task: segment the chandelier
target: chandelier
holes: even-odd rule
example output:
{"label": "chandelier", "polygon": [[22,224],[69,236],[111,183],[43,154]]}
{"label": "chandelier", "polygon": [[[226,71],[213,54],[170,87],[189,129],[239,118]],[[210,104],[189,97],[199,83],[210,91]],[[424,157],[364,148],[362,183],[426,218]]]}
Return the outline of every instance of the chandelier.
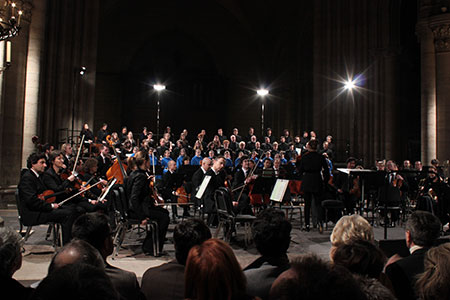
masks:
{"label": "chandelier", "polygon": [[17,36],[21,28],[20,23],[23,11],[16,7],[16,3],[10,0],[5,0],[4,3],[0,18],[0,41],[6,40]]}

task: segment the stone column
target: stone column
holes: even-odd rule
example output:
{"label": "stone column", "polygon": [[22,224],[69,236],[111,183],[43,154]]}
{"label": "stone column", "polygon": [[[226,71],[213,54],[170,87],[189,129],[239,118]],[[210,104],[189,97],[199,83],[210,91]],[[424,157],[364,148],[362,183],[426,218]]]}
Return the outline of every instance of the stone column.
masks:
{"label": "stone column", "polygon": [[416,32],[420,43],[421,53],[421,159],[424,164],[429,164],[432,158],[436,158],[436,144],[437,146],[436,134],[436,69],[435,50],[433,33],[429,27],[427,22],[422,22],[417,23]]}
{"label": "stone column", "polygon": [[448,159],[450,155],[449,147],[450,147],[450,103],[450,14],[446,13],[430,17],[430,27],[434,35],[434,40],[436,56],[436,104],[437,148],[437,158],[442,161]]}
{"label": "stone column", "polygon": [[27,61],[26,82],[25,90],[24,111],[23,137],[22,146],[22,168],[26,166],[26,160],[29,155],[30,154],[35,151],[35,147],[31,140],[32,136],[38,134],[38,112],[39,82],[44,39],[45,37],[45,16],[46,0],[42,1],[36,1],[33,11],[33,21],[30,26],[30,35],[29,40]]}

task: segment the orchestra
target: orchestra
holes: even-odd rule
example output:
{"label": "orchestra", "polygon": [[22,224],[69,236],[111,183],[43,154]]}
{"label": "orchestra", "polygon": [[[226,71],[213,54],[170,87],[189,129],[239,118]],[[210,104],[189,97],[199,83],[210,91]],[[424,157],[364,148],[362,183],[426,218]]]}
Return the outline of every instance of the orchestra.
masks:
{"label": "orchestra", "polygon": [[[21,178],[19,185],[19,194],[30,210],[40,214],[29,221],[34,224],[54,219],[68,225],[75,215],[98,210],[111,214],[112,204],[97,201],[104,192],[109,182],[114,179],[125,188],[130,206],[130,212],[144,224],[151,219],[159,224],[160,246],[163,246],[171,211],[173,224],[179,219],[178,209],[183,209],[182,218],[191,217],[193,207],[200,209],[202,214],[207,215],[209,224],[216,225],[214,192],[220,187],[228,187],[235,214],[254,214],[256,209],[271,206],[270,197],[277,179],[286,179],[301,183],[301,190],[294,193],[304,200],[305,230],[309,232],[311,209],[320,233],[324,221],[320,204],[325,194],[344,203],[344,214],[351,214],[365,203],[361,199],[361,185],[364,178],[352,173],[358,170],[358,159],[350,157],[346,163],[347,174],[335,168],[336,148],[330,134],[321,142],[313,131],[292,137],[287,129],[277,139],[269,127],[264,137],[257,137],[252,127],[244,138],[240,136],[237,127],[227,136],[221,127],[210,140],[203,129],[196,138],[188,142],[186,128],[175,141],[176,136],[168,126],[161,137],[156,137],[145,126],[136,140],[127,126],[123,126],[120,133],[108,131],[108,125],[104,123],[95,137],[91,132],[88,124],[84,124],[80,132],[79,153],[75,162],[71,143],[64,143],[59,152],[50,152],[48,147],[42,147],[43,153],[30,156],[30,167]],[[425,168],[420,161],[416,161],[413,169],[410,160],[403,161],[401,170],[393,160],[377,159],[374,165],[375,174],[382,174],[383,178],[378,180],[366,179],[368,184],[376,185],[374,207],[382,207],[386,202],[388,206],[413,207],[429,210],[437,215],[445,225],[449,220],[450,188],[437,161],[433,161],[434,166]],[[54,203],[43,203],[38,196],[46,190],[55,199]],[[206,176],[211,177],[200,200],[195,197]],[[75,194],[74,199],[60,207],[58,203]],[[391,212],[392,222],[399,217]],[[154,143],[156,138],[160,138],[158,146]]]}

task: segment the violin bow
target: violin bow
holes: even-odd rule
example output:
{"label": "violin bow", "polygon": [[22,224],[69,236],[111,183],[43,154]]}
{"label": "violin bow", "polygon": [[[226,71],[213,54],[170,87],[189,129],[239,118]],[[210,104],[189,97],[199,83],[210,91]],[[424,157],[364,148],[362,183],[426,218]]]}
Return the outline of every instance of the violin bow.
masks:
{"label": "violin bow", "polygon": [[72,174],[75,174],[75,172],[79,158],[82,147],[85,137],[85,135],[83,135],[81,141],[80,145],[79,146],[76,159],[74,165],[73,169]]}

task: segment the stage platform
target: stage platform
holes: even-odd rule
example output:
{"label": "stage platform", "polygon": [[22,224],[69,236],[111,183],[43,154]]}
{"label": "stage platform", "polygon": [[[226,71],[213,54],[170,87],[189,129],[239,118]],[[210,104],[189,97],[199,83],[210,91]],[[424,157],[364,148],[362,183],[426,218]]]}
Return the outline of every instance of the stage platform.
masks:
{"label": "stage platform", "polygon": [[[48,266],[54,251],[50,241],[46,241],[45,238],[48,226],[43,225],[33,227],[33,233],[24,246],[25,250],[23,261],[22,268],[15,273],[14,277],[25,285],[28,285],[45,277],[46,275]],[[168,254],[157,258],[143,254],[139,245],[132,245],[141,237],[135,232],[128,235],[124,243],[125,248],[121,249],[118,256],[115,259],[107,258],[111,264],[124,269],[135,272],[139,280],[147,269],[162,264],[175,258],[175,254],[172,239],[173,229],[175,225],[171,224],[167,235],[168,240],[163,248]],[[294,257],[297,255],[307,253],[314,253],[328,260],[328,253],[331,246],[329,239],[334,223],[330,222],[328,230],[325,230],[323,234],[319,234],[316,228],[308,232],[301,231],[300,224],[298,220],[294,217],[292,222],[293,228],[291,235],[291,243],[288,253],[289,257]],[[237,241],[232,241],[231,245],[242,267],[246,267],[251,262],[258,257],[258,253],[254,245],[250,245],[245,251],[243,248],[243,227],[237,229]],[[5,220],[5,226],[9,226],[14,228],[19,229],[19,225],[17,217],[17,210],[13,209],[8,209],[4,210],[0,210],[0,216]],[[404,239],[404,229],[401,224],[388,229],[388,239]],[[375,238],[379,240],[383,239],[383,227],[374,227]],[[213,236],[216,228],[211,228]]]}

